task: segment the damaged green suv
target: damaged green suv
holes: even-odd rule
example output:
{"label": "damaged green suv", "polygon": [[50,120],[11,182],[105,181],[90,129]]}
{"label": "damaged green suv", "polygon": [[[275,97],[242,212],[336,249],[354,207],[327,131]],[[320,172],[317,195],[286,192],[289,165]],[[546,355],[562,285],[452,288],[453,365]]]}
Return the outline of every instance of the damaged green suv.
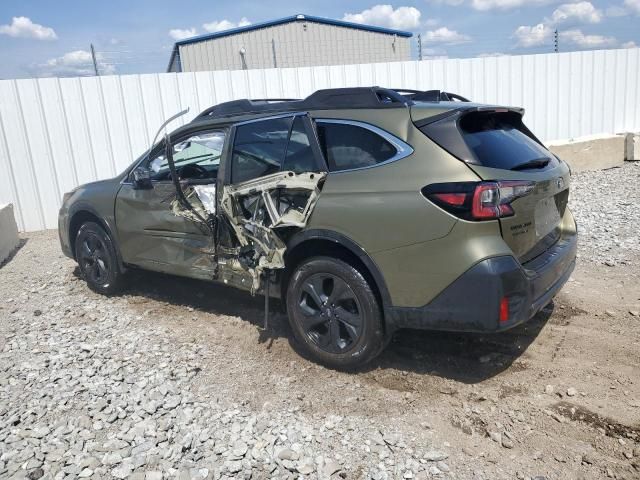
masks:
{"label": "damaged green suv", "polygon": [[570,168],[549,152],[522,122],[523,109],[474,104],[456,95],[438,91],[421,92],[373,87],[320,90],[303,100],[238,100],[214,106],[159,141],[117,178],[84,185],[65,195],[59,218],[59,232],[63,253],[76,260],[88,285],[97,292],[110,295],[122,287],[127,269],[135,267],[227,284],[258,294],[283,299],[295,337],[316,361],[338,369],[363,365],[381,352],[395,329],[411,328],[472,332],[498,332],[527,321],[552,300],[574,269],[577,244],[576,225],[568,207]]}

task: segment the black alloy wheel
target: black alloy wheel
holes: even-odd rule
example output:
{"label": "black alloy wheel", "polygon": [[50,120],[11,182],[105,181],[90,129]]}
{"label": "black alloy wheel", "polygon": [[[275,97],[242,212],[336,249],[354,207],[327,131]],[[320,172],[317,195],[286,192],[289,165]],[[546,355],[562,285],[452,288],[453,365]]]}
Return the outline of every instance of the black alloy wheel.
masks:
{"label": "black alloy wheel", "polygon": [[88,232],[84,237],[80,246],[81,247],[77,254],[79,264],[81,269],[87,280],[95,284],[103,284],[109,279],[109,273],[111,268],[110,261],[104,242],[94,232]]}
{"label": "black alloy wheel", "polygon": [[120,269],[115,250],[111,238],[103,227],[94,222],[86,222],[79,228],[75,241],[75,255],[82,275],[90,288],[98,293],[109,295],[116,293],[124,286],[124,276]]}
{"label": "black alloy wheel", "polygon": [[287,286],[286,302],[289,321],[296,339],[310,355],[313,360],[332,368],[348,370],[358,367],[368,362],[381,352],[385,344],[385,336],[382,313],[376,295],[362,273],[354,266],[340,259],[329,257],[314,257],[304,261],[294,269]]}
{"label": "black alloy wheel", "polygon": [[329,353],[340,353],[346,351],[357,342],[362,332],[363,321],[359,302],[353,291],[343,279],[328,273],[316,273],[305,280],[300,291],[298,305],[302,313],[303,322],[302,326],[307,337],[320,348]]}

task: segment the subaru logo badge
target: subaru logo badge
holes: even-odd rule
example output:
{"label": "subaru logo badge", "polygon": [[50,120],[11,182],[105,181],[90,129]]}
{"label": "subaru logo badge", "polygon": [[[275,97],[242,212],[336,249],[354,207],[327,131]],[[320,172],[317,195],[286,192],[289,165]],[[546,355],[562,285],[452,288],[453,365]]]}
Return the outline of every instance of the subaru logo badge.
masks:
{"label": "subaru logo badge", "polygon": [[564,185],[564,179],[561,177],[560,176],[557,180],[557,187],[559,190],[563,189]]}

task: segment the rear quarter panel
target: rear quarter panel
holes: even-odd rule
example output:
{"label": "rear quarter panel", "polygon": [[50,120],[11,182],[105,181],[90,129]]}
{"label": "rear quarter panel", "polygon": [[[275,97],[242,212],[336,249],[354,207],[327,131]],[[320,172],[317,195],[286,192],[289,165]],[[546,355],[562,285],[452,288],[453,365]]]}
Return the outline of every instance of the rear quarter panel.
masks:
{"label": "rear quarter panel", "polygon": [[[394,305],[409,306],[422,306],[481,258],[500,254],[506,250],[497,222],[484,225],[482,234],[470,246],[465,243],[471,231],[465,228],[460,230],[453,245],[448,236],[458,222],[456,218],[426,200],[419,190],[430,183],[473,181],[480,180],[473,171],[429,140],[411,122],[408,109],[369,111],[365,110],[313,113],[314,118],[343,118],[370,123],[391,133],[413,147],[415,153],[405,158],[382,166],[350,171],[329,173],[307,228],[332,230],[347,236],[363,248],[376,264],[384,277]],[[465,249],[465,255],[456,250]]]}

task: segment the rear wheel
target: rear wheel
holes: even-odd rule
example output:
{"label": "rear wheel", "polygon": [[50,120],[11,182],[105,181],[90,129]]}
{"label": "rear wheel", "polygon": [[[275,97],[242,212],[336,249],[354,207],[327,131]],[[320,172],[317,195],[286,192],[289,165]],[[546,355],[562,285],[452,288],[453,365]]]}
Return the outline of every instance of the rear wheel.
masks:
{"label": "rear wheel", "polygon": [[306,349],[314,359],[332,368],[351,369],[362,365],[373,359],[382,349],[384,338],[381,311],[376,297],[367,281],[356,268],[340,260],[328,257],[317,257],[308,260],[297,267],[290,280],[287,292],[287,307],[290,323],[297,339]]}
{"label": "rear wheel", "polygon": [[76,237],[75,244],[76,259],[83,277],[91,289],[100,294],[109,295],[116,293],[122,288],[124,279],[119,267],[113,243],[107,232],[99,224],[92,222],[86,222],[80,228]]}

